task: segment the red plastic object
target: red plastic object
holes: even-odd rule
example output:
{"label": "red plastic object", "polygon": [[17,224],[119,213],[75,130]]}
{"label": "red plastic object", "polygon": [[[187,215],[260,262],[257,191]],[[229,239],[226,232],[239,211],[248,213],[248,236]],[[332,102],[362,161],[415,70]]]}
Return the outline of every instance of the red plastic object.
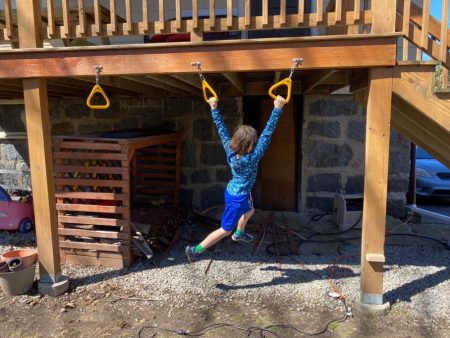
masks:
{"label": "red plastic object", "polygon": [[[26,232],[30,231],[34,222],[34,217],[33,204],[31,198],[27,202],[23,203],[19,201],[15,201],[11,199],[9,195],[4,189],[0,187],[0,230],[21,230],[22,232]],[[31,227],[24,226],[26,222],[31,222]]]}

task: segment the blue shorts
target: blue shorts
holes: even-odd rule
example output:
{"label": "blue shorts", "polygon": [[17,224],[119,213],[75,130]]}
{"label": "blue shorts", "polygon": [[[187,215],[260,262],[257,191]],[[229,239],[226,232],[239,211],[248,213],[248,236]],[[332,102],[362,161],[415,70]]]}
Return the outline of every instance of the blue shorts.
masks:
{"label": "blue shorts", "polygon": [[236,226],[238,222],[242,215],[253,209],[253,204],[252,199],[250,194],[237,196],[229,194],[226,188],[225,191],[225,208],[222,216],[221,225],[222,229],[226,231],[232,231]]}

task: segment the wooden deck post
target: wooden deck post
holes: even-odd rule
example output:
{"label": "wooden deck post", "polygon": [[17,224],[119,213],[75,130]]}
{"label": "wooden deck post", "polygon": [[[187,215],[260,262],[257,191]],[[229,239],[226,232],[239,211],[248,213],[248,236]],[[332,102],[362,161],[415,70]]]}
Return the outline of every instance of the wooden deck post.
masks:
{"label": "wooden deck post", "polygon": [[[36,234],[39,258],[40,278],[39,289],[41,293],[56,296],[65,292],[69,285],[68,280],[61,275],[61,269],[57,228],[56,207],[54,197],[54,188],[50,128],[46,79],[23,79],[25,110],[31,173],[34,206]],[[19,43],[21,48],[41,48],[43,44],[40,34],[41,18],[39,0],[22,0],[17,2],[17,10],[19,34]]]}
{"label": "wooden deck post", "polygon": [[372,24],[371,33],[391,33],[395,32],[396,8],[396,1],[388,0],[379,0],[377,1],[372,1],[371,7],[372,15]]}
{"label": "wooden deck post", "polygon": [[366,308],[375,307],[385,308],[383,296],[383,273],[386,211],[390,133],[391,105],[393,81],[393,68],[372,68],[369,74],[369,92],[367,108],[365,160],[364,200],[363,204],[362,227],[361,270],[361,306]]}

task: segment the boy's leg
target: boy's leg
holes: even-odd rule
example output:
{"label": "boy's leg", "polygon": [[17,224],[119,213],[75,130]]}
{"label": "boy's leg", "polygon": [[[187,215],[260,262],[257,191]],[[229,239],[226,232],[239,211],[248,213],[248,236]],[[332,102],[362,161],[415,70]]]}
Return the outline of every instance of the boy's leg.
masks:
{"label": "boy's leg", "polygon": [[231,234],[231,231],[227,231],[222,228],[219,228],[208,235],[199,245],[205,250],[218,242],[225,237]]}
{"label": "boy's leg", "polygon": [[253,208],[246,213],[242,215],[238,222],[238,224],[237,229],[241,231],[242,232],[244,231],[247,223],[254,213],[255,211]]}
{"label": "boy's leg", "polygon": [[248,221],[254,213],[254,209],[253,208],[244,214],[243,214],[239,220],[238,225],[236,230],[232,236],[232,240],[234,241],[251,242],[253,241],[253,236],[245,231],[245,228]]}

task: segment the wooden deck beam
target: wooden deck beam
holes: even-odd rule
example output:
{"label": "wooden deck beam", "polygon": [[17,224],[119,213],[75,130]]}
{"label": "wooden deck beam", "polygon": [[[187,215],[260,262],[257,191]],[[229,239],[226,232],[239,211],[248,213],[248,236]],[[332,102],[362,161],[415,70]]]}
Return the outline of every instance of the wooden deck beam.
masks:
{"label": "wooden deck beam", "polygon": [[92,66],[99,64],[103,66],[102,76],[194,73],[191,61],[200,61],[205,72],[215,72],[219,73],[253,71],[274,71],[290,69],[293,58],[304,57],[302,69],[349,68],[357,68],[391,66],[395,65],[396,57],[396,42],[398,34],[384,35],[375,35],[363,37],[357,36],[351,38],[345,37],[325,38],[303,38],[265,39],[261,41],[248,41],[244,40],[194,43],[163,44],[159,46],[139,45],[69,48],[50,50],[25,50],[0,53],[0,78],[21,78],[83,76],[93,75]]}

